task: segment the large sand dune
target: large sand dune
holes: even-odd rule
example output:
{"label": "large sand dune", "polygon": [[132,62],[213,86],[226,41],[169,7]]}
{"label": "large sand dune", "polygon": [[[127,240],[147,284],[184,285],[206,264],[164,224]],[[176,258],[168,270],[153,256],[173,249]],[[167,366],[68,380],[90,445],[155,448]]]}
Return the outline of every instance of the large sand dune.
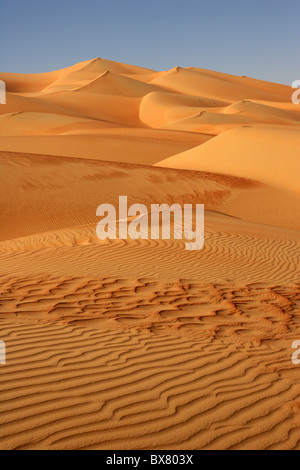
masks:
{"label": "large sand dune", "polygon": [[157,164],[161,167],[201,170],[250,178],[283,189],[300,194],[299,176],[300,172],[300,131],[287,128],[274,129],[255,126],[256,127],[244,127],[224,133],[202,146],[179,155],[173,156]]}
{"label": "large sand dune", "polygon": [[[300,107],[292,104],[290,87],[196,68],[178,68],[161,72],[97,58],[59,71],[40,74],[0,74],[7,86],[7,105],[0,105],[0,339],[6,343],[7,365],[0,365],[1,386],[0,421],[0,449],[300,449],[300,401],[299,368],[291,362],[293,341],[300,340],[300,218],[299,213]],[[99,240],[96,235],[97,205],[108,202],[117,206],[119,195],[128,195],[128,204],[143,203],[149,208],[152,203],[205,204],[205,245],[201,251],[186,251],[182,240]]]}

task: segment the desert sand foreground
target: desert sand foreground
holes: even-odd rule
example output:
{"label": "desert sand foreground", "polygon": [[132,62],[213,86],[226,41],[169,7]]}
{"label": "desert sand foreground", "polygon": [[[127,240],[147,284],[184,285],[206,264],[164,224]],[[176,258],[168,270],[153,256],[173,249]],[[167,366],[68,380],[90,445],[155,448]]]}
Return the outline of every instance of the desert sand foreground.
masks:
{"label": "desert sand foreground", "polygon": [[[97,58],[59,71],[31,75],[0,73],[7,88],[6,104],[0,106],[0,340],[6,343],[6,365],[0,365],[0,449],[110,449],[114,450],[149,449],[253,449],[300,450],[300,366],[292,364],[293,342],[300,339],[300,187],[300,107],[291,103],[291,88],[286,86],[194,68],[178,68],[160,72]],[[118,204],[119,195],[128,195],[128,204],[205,204],[205,245],[201,251],[186,251],[182,240],[98,240],[96,209],[102,203]]]}

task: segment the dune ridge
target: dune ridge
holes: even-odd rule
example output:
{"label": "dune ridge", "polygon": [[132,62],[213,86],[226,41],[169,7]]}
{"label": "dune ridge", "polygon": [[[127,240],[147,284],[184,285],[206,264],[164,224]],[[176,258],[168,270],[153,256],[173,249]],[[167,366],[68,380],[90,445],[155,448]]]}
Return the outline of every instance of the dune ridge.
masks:
{"label": "dune ridge", "polygon": [[[193,68],[182,69],[178,67],[164,73],[96,58],[55,72],[31,75],[2,73],[1,77],[7,84],[7,105],[0,108],[1,128],[0,151],[17,151],[21,148],[28,153],[83,156],[76,153],[78,141],[66,138],[62,139],[60,129],[64,120],[66,126],[75,119],[79,119],[72,131],[72,135],[84,136],[90,134],[91,130],[99,137],[98,148],[103,144],[102,127],[114,127],[116,141],[118,137],[118,131],[125,128],[134,129],[140,128],[166,130],[171,134],[175,131],[182,131],[187,139],[186,150],[196,147],[197,143],[190,143],[189,136],[202,134],[213,137],[229,130],[248,125],[255,128],[262,125],[271,128],[275,137],[278,129],[293,128],[299,132],[300,118],[299,108],[291,103],[291,91],[289,87],[247,78]],[[140,157],[133,160],[125,148],[126,161],[133,163],[148,164],[149,160],[148,143],[141,138]],[[24,140],[22,131],[27,122],[27,128],[35,127],[30,139]],[[18,122],[6,122],[21,111],[26,112]],[[173,156],[184,151],[178,146],[177,153],[173,146],[170,150]],[[49,132],[52,128],[50,145],[45,137]],[[104,158],[94,150],[92,157]],[[39,116],[31,116],[31,112],[44,113]],[[125,144],[120,134],[120,145]],[[157,158],[156,164],[164,158]],[[112,159],[117,160],[116,152]],[[162,139],[167,134],[161,133]]]}

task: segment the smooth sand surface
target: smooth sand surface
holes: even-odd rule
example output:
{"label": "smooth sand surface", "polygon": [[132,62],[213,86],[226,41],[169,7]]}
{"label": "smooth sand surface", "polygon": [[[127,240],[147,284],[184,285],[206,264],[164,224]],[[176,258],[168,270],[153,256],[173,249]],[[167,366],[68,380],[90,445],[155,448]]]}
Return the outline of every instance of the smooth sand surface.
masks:
{"label": "smooth sand surface", "polygon": [[[96,58],[59,71],[30,75],[2,73],[0,79],[7,83],[7,105],[0,105],[0,339],[6,343],[7,365],[1,365],[0,449],[300,449],[300,368],[292,363],[292,343],[300,338],[300,196],[299,192],[300,106],[292,105],[290,87],[194,68],[178,68],[161,72]],[[128,195],[128,204],[143,203],[149,208],[152,203],[205,204],[205,245],[201,251],[186,251],[182,240],[99,240],[96,235],[96,208],[103,203],[117,204],[120,195]]]}

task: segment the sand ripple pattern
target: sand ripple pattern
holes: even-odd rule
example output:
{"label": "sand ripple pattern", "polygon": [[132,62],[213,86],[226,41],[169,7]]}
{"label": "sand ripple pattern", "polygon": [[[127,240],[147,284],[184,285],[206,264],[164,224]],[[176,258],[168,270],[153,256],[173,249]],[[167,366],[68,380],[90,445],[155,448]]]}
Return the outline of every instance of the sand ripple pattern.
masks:
{"label": "sand ripple pattern", "polygon": [[0,304],[1,338],[7,342],[7,367],[1,367],[0,449],[250,449],[300,449],[300,401],[299,368],[291,363],[291,343],[300,337],[300,285],[295,283],[284,286],[256,284],[238,286],[190,282],[183,280],[168,283],[151,279],[75,278],[34,277],[30,279],[1,277]]}

